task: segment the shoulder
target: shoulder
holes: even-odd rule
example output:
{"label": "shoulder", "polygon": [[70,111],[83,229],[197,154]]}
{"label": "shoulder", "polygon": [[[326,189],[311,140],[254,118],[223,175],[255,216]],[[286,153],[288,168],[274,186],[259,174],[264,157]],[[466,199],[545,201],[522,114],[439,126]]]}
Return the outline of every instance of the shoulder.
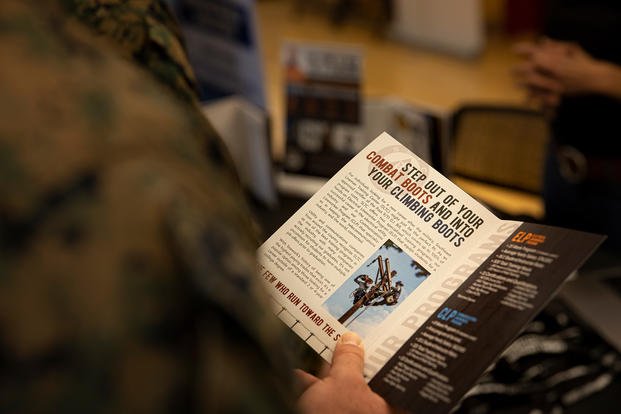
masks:
{"label": "shoulder", "polygon": [[[201,366],[191,357],[220,355],[220,360],[245,360],[254,368],[231,370],[230,381],[210,382],[209,393],[225,395],[232,382],[243,375],[258,382],[269,371],[272,381],[261,386],[267,396],[273,396],[273,407],[282,406],[286,394],[275,393],[286,389],[286,363],[273,361],[274,349],[279,349],[277,325],[270,319],[257,279],[253,277],[255,241],[249,214],[237,183],[223,159],[205,156],[205,123],[141,71],[109,49],[76,22],[65,19],[61,11],[32,1],[4,0],[0,3],[0,25],[11,30],[0,30],[0,101],[4,110],[0,122],[0,360],[17,362],[3,368],[3,373],[17,375],[20,366],[33,366],[32,376],[20,376],[20,393],[11,394],[17,399],[44,378],[49,367],[59,380],[56,397],[69,396],[75,391],[109,389],[104,404],[121,402],[155,411],[178,396],[181,388],[192,395],[195,385],[186,382]],[[140,393],[132,393],[131,378],[145,380]],[[116,377],[129,380],[116,388],[106,382]],[[84,409],[104,402],[85,398]],[[40,361],[56,361],[54,365],[38,367]],[[99,381],[86,382],[85,374]]]}

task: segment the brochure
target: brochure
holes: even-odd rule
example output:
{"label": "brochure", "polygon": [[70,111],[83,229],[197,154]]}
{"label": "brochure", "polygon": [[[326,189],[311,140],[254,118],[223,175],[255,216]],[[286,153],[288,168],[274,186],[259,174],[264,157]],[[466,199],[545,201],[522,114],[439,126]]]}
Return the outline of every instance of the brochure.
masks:
{"label": "brochure", "polygon": [[409,411],[439,413],[449,412],[522,329],[550,299],[564,282],[589,256],[603,240],[604,236],[524,222],[500,220],[475,200],[386,133],[382,133],[342,168],[299,210],[261,246],[258,252],[258,272],[273,300],[275,313],[311,347],[329,362],[337,339],[346,331],[354,331],[363,337],[366,354],[364,373],[371,387],[393,406]]}

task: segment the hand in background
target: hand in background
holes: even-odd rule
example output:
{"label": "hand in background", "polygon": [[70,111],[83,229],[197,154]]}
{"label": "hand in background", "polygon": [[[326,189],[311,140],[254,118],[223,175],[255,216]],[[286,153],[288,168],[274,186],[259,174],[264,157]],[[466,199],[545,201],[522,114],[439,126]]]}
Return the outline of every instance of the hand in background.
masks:
{"label": "hand in background", "polygon": [[616,97],[621,97],[621,68],[613,64],[594,58],[575,43],[563,42],[544,38],[541,42],[533,43],[526,42],[517,44],[514,51],[523,59],[512,71],[519,85],[527,89],[529,97],[544,108],[553,108],[558,105],[563,95],[574,95],[594,93]]}
{"label": "hand in background", "polygon": [[364,351],[360,337],[354,333],[348,332],[343,335],[337,344],[333,356],[332,365],[328,370],[326,376],[321,379],[298,369],[295,373],[302,388],[302,393],[298,401],[298,406],[304,414],[323,414],[327,413],[360,414],[383,414],[390,413],[390,409],[387,403],[377,394],[370,389],[363,377]]}
{"label": "hand in background", "polygon": [[[547,68],[552,65],[553,57],[539,43],[527,42],[517,43],[514,49],[518,56],[522,59],[519,64],[514,67],[512,71],[514,77],[518,85],[526,89],[528,95],[528,99],[544,109],[556,107],[560,101],[562,90],[561,82],[557,80]],[[561,51],[554,53],[554,56]]]}

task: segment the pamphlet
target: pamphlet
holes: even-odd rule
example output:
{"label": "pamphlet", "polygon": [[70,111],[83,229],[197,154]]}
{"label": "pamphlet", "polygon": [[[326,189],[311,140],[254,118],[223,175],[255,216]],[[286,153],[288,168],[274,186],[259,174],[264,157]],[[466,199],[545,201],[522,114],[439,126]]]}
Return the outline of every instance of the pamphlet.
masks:
{"label": "pamphlet", "polygon": [[342,168],[299,210],[260,247],[258,254],[258,272],[273,300],[275,313],[313,349],[329,362],[336,342],[345,331],[355,331],[363,338],[366,354],[364,374],[371,387],[392,405],[408,411],[442,413],[450,411],[522,329],[550,299],[568,276],[578,269],[603,240],[604,236],[530,223],[501,220],[387,133],[382,133]]}

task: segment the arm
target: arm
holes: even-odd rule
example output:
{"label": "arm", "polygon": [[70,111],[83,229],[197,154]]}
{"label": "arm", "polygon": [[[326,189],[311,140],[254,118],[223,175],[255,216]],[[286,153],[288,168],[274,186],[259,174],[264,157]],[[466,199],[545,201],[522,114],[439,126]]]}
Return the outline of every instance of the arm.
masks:
{"label": "arm", "polygon": [[591,91],[597,93],[615,98],[621,100],[621,66],[609,62],[601,61],[597,61],[595,66],[593,69],[593,73]]}

